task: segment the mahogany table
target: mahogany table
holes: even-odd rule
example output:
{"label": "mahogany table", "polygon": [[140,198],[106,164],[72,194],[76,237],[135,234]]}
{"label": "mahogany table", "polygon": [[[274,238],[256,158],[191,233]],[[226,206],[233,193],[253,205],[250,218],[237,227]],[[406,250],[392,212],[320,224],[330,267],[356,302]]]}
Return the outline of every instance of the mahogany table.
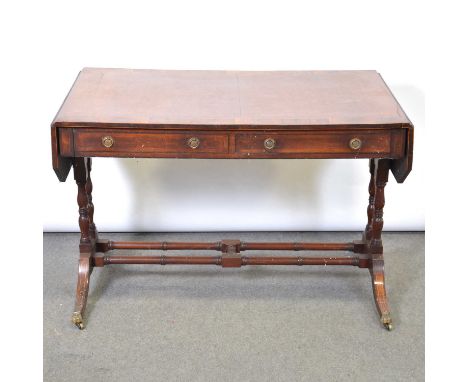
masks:
{"label": "mahogany table", "polygon": [[[81,71],[52,124],[52,150],[53,168],[60,181],[65,181],[72,166],[78,189],[79,225],[81,234],[76,301],[72,321],[80,330],[84,328],[83,317],[87,299],[90,276],[93,268],[111,264],[206,264],[233,267],[249,265],[347,265],[370,269],[375,303],[382,323],[389,331],[393,328],[385,289],[383,249],[381,235],[383,224],[384,190],[390,169],[398,183],[402,183],[412,168],[413,126],[378,73],[374,71],[295,71],[259,72],[211,71],[174,71],[86,68]],[[242,242],[238,240],[222,240],[218,242],[133,242],[111,241],[99,238],[93,217],[94,207],[92,202],[91,157],[249,159],[260,158],[274,159],[285,158],[368,158],[370,166],[369,202],[367,210],[367,224],[360,240],[347,243]],[[130,256],[114,255],[114,249],[175,250],[196,250],[219,251],[219,256]],[[333,251],[348,251],[344,257],[319,257],[243,256],[240,252],[256,250]]]}

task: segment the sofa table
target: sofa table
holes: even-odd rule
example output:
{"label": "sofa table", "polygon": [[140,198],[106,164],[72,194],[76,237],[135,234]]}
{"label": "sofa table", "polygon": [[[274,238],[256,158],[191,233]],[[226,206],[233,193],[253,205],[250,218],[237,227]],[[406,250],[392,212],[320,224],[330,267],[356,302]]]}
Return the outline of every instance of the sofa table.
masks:
{"label": "sofa table", "polygon": [[[382,323],[389,331],[393,328],[385,289],[383,249],[381,235],[383,224],[384,190],[390,169],[399,184],[404,181],[412,168],[413,126],[378,73],[374,71],[278,71],[274,72],[232,71],[176,71],[84,68],[79,75],[51,125],[53,169],[60,181],[65,181],[72,166],[78,189],[79,223],[80,233],[78,278],[75,307],[72,317],[73,323],[82,330],[90,277],[93,268],[113,264],[196,264],[238,267],[249,265],[346,265],[369,269],[376,307]],[[360,239],[350,243],[274,242],[242,242],[238,240],[221,240],[217,242],[129,242],[105,240],[99,237],[94,221],[94,208],[92,200],[91,157],[244,159],[367,158],[370,164],[369,202],[367,210],[367,224]],[[219,251],[217,256],[117,256],[114,251],[122,249],[169,250],[196,250]],[[244,256],[241,252],[254,250],[348,251],[344,257],[277,256]]]}

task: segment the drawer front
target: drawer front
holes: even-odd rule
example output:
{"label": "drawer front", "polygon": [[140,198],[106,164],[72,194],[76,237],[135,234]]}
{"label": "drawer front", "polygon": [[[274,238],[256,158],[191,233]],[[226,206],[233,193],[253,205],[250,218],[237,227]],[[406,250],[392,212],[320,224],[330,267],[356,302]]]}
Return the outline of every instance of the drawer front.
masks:
{"label": "drawer front", "polygon": [[228,133],[184,132],[137,131],[124,129],[101,129],[98,131],[95,129],[74,129],[74,143],[75,155],[80,156],[92,155],[97,156],[157,156],[157,154],[175,156],[180,155],[215,154],[222,154],[228,152]]}
{"label": "drawer front", "polygon": [[330,131],[328,132],[313,132],[303,133],[299,132],[283,133],[241,133],[236,135],[235,146],[236,153],[245,156],[260,156],[264,157],[275,156],[303,156],[345,157],[379,155],[389,155],[394,151],[403,149],[403,135],[398,132],[361,132],[357,131],[351,132],[342,132]]}

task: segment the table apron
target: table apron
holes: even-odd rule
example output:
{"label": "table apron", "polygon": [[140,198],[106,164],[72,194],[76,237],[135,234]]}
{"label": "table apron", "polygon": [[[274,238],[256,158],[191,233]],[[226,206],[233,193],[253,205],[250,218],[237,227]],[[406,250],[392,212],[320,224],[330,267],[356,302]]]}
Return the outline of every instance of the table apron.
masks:
{"label": "table apron", "polygon": [[[275,131],[255,130],[249,131],[209,130],[166,130],[123,128],[103,128],[99,129],[81,128],[59,128],[59,143],[60,155],[67,157],[111,157],[134,158],[204,158],[251,159],[255,158],[272,159],[294,158],[299,159],[342,158],[381,158],[398,159],[405,156],[407,132],[405,128],[381,129],[349,129],[343,130],[335,129],[315,131]],[[353,143],[359,147],[353,147]]]}

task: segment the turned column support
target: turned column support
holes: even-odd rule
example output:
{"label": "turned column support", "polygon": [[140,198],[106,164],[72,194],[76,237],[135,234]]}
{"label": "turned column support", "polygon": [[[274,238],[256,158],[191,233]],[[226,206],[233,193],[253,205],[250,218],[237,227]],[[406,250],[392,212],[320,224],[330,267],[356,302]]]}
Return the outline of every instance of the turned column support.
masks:
{"label": "turned column support", "polygon": [[84,158],[76,158],[74,162],[74,175],[76,183],[78,187],[77,201],[79,209],[79,224],[81,236],[80,237],[80,253],[82,248],[85,250],[90,250],[91,246],[90,229],[90,222],[88,206],[88,196],[86,188],[88,175],[87,160]]}
{"label": "turned column support", "polygon": [[363,239],[367,241],[371,239],[372,235],[372,221],[374,216],[375,184],[375,164],[374,159],[370,159],[369,162],[370,180],[368,188],[369,194],[369,200],[367,210],[367,214],[368,220],[364,234]]}
{"label": "turned column support", "polygon": [[374,165],[374,185],[373,208],[371,208],[371,219],[369,236],[370,242],[370,247],[372,252],[382,252],[383,249],[382,244],[381,235],[384,223],[383,218],[383,210],[385,203],[385,197],[384,190],[387,183],[390,165],[390,161],[385,159],[379,159]]}
{"label": "turned column support", "polygon": [[96,227],[94,221],[94,206],[92,200],[92,196],[93,186],[91,176],[91,172],[92,162],[91,158],[86,158],[87,170],[87,178],[85,186],[88,202],[87,206],[89,223],[89,230],[90,238],[95,241],[97,238],[97,232]]}

